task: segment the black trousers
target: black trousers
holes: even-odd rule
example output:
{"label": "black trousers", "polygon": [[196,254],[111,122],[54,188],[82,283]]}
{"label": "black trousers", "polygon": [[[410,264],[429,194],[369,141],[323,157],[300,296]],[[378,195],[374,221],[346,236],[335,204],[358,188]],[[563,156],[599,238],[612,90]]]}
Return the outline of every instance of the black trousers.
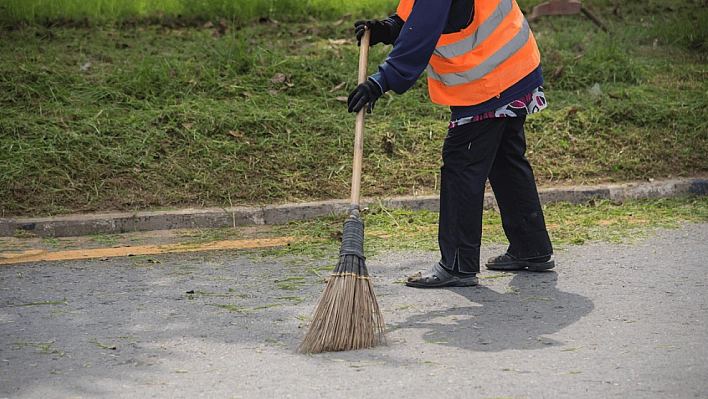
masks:
{"label": "black trousers", "polygon": [[483,207],[485,183],[489,179],[499,207],[504,231],[509,242],[508,253],[520,259],[541,258],[552,254],[552,247],[546,228],[532,169],[525,156],[526,142],[524,131],[525,116],[508,118],[492,118],[459,126],[449,130],[442,149],[440,212],[438,240],[441,253],[441,266],[459,273],[479,273]]}

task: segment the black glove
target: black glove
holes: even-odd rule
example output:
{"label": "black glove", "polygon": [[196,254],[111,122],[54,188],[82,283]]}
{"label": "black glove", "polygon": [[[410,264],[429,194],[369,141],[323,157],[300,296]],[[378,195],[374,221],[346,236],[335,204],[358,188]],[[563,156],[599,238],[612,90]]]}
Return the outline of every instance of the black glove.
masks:
{"label": "black glove", "polygon": [[348,112],[358,112],[368,103],[367,113],[371,113],[377,100],[382,94],[381,90],[378,84],[368,79],[366,82],[360,84],[349,94],[347,104],[348,102]]}
{"label": "black glove", "polygon": [[370,47],[378,43],[391,44],[395,41],[395,37],[393,37],[392,26],[390,22],[373,19],[371,20],[359,20],[354,23],[356,38],[359,45],[361,44],[361,40],[367,27],[371,31],[370,42]]}

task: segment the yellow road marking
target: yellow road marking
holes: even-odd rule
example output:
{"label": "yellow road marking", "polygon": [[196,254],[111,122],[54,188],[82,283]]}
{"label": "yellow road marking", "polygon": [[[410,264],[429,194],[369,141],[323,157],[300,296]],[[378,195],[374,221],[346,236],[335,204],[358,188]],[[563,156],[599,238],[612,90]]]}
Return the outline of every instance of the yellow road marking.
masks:
{"label": "yellow road marking", "polygon": [[6,253],[0,254],[0,265],[12,264],[29,262],[86,259],[138,255],[147,255],[173,253],[235,249],[250,249],[283,246],[297,241],[294,237],[282,237],[280,238],[271,238],[243,240],[233,240],[221,241],[198,244],[174,244],[111,248],[57,251],[35,250],[28,250],[21,253]]}

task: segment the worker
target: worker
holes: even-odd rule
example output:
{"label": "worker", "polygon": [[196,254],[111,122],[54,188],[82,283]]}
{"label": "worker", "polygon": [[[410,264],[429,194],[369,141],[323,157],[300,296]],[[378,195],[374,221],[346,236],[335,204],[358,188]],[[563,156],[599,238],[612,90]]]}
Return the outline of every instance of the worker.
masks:
{"label": "worker", "polygon": [[391,52],[375,73],[353,90],[348,96],[348,112],[357,112],[366,107],[370,113],[377,99],[389,90],[401,95],[411,87],[426,68],[429,93],[432,101],[450,107],[451,118],[442,149],[442,157],[438,241],[441,255],[440,260],[427,270],[416,273],[407,278],[407,286],[422,288],[474,286],[478,284],[485,184],[488,179],[494,192],[509,245],[504,253],[488,260],[485,267],[492,270],[519,270],[544,271],[554,268],[553,250],[547,231],[532,168],[525,156],[526,142],[524,127],[526,116],[546,108],[539,51],[529,25],[515,0],[402,0],[393,16],[380,20],[374,19],[355,22],[355,31],[359,44],[366,29],[370,31],[370,46],[380,43],[393,45]]}

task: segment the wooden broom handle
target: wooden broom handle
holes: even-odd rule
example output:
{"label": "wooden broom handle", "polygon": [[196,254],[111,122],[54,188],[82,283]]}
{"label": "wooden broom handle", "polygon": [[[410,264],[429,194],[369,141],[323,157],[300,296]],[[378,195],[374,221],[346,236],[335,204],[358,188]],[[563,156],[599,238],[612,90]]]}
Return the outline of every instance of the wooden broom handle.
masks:
{"label": "wooden broom handle", "polygon": [[[356,114],[355,137],[353,163],[353,169],[351,191],[351,205],[360,205],[360,193],[363,153],[364,127],[365,114],[368,107],[365,106]],[[370,32],[367,28],[361,40],[360,47],[358,74],[358,84],[364,83],[367,78],[367,69],[370,38]]]}

